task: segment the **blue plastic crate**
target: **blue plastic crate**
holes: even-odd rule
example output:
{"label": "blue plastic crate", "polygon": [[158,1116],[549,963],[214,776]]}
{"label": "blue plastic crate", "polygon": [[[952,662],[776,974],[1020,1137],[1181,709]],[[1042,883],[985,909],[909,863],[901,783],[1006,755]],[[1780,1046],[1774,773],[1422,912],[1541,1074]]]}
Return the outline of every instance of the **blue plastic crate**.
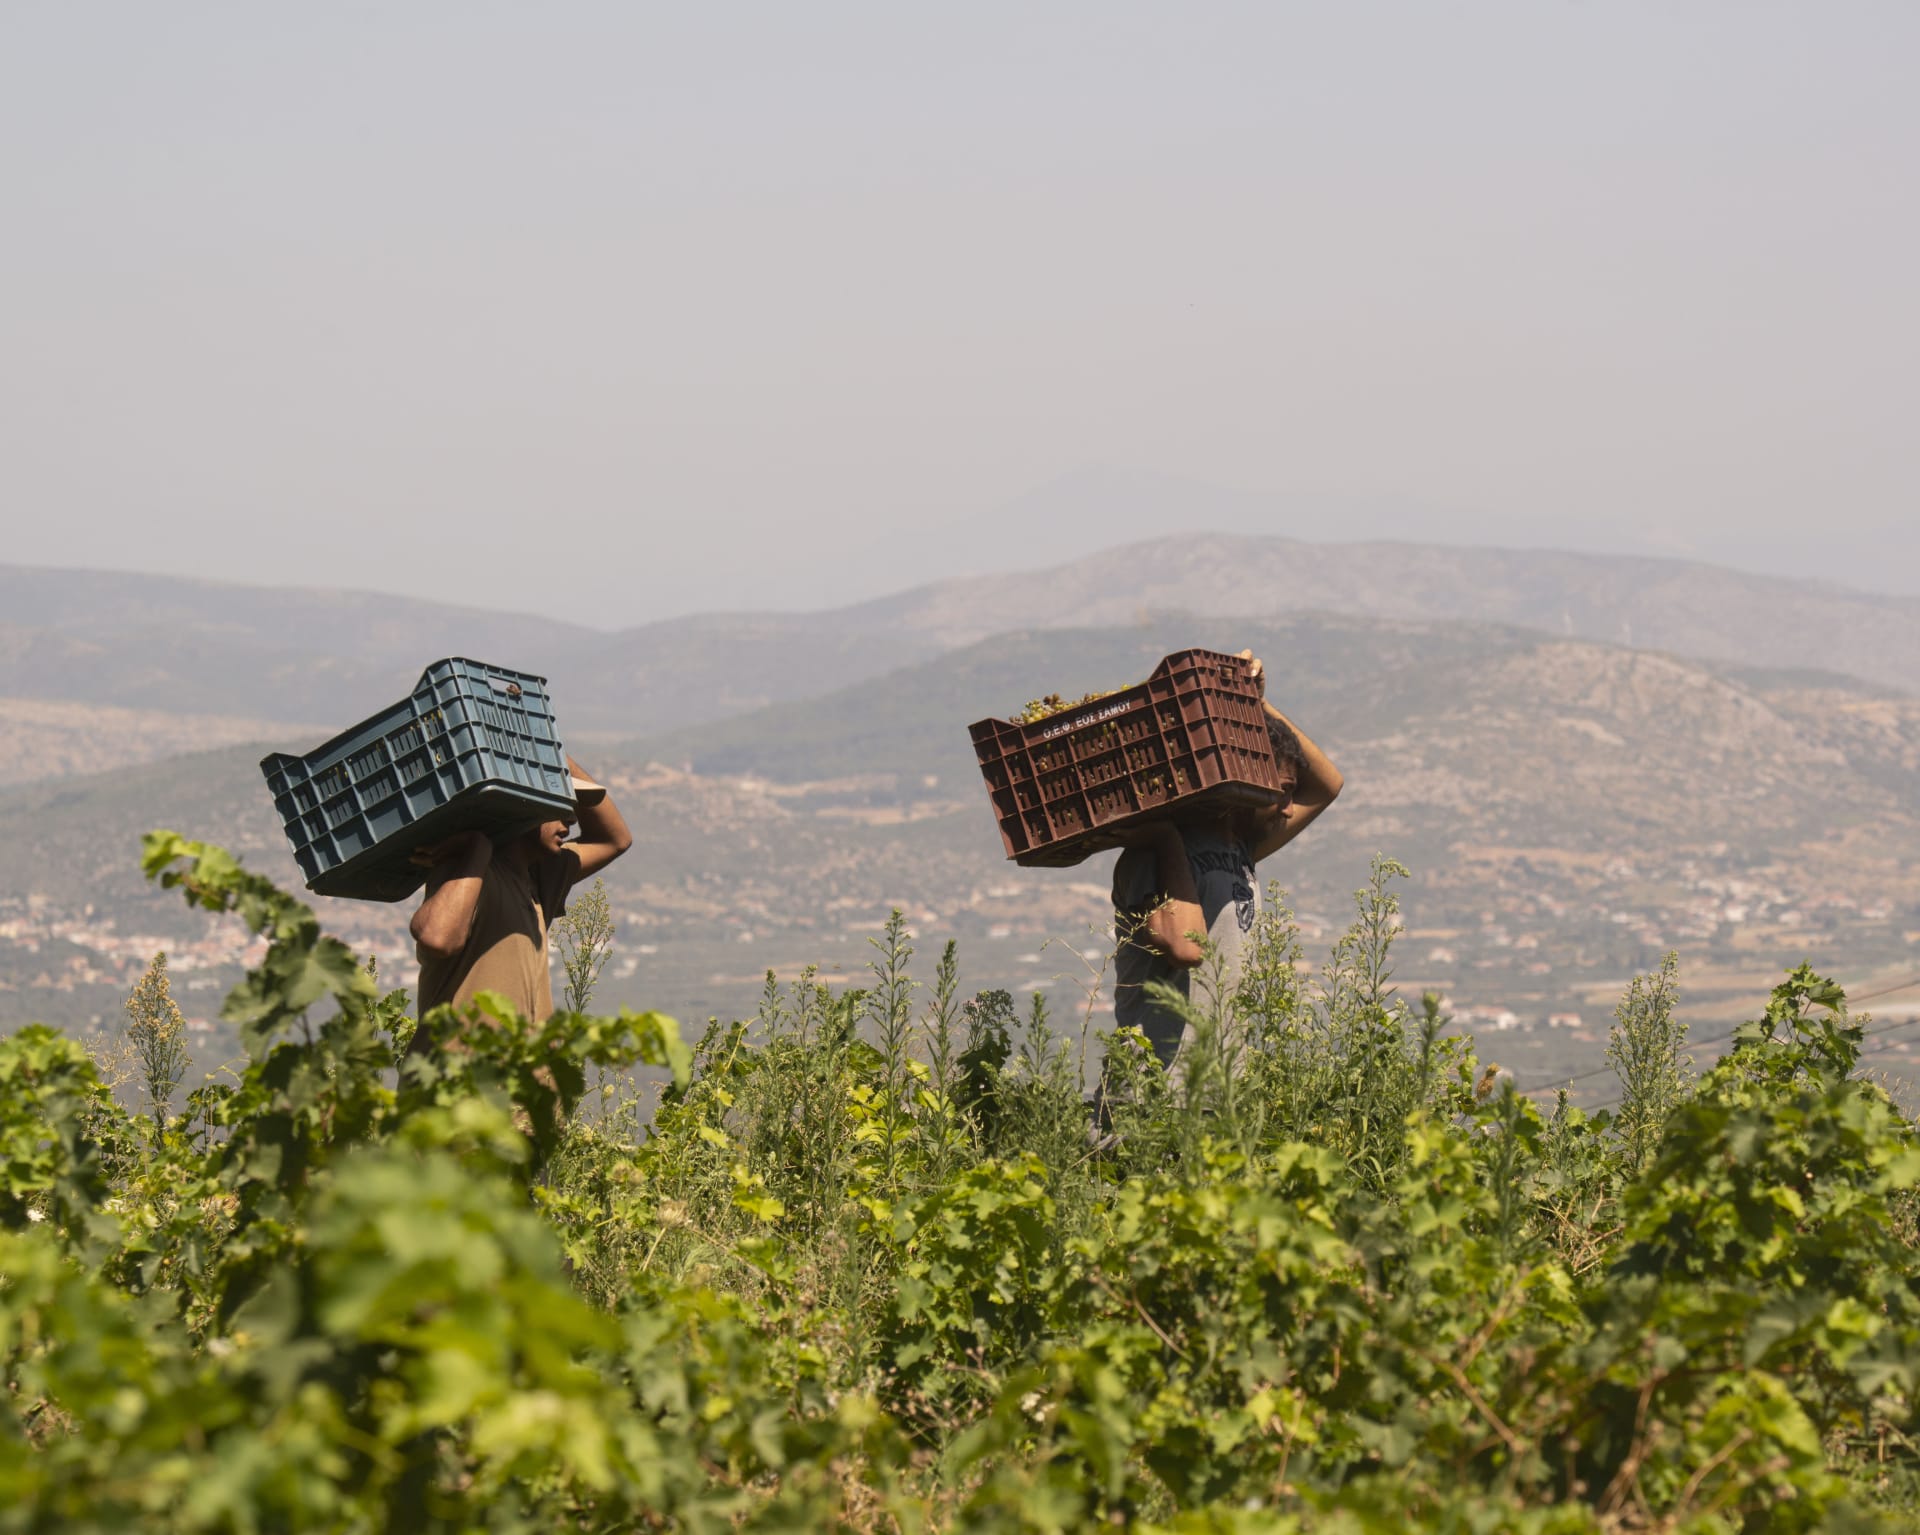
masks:
{"label": "blue plastic crate", "polygon": [[548,820],[574,818],[575,805],[545,679],[460,657],[430,664],[410,696],[304,755],[271,754],[260,765],[309,889],[320,894],[391,902],[407,898],[422,886],[426,871],[411,861],[416,850],[474,828],[503,840]]}

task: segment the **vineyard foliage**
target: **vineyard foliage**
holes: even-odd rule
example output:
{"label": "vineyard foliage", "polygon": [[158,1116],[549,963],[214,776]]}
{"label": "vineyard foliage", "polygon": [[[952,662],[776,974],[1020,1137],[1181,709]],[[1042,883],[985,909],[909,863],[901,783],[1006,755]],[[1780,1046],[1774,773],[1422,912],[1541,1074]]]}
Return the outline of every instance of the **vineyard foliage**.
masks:
{"label": "vineyard foliage", "polygon": [[1836,987],[1801,968],[1697,1081],[1677,1051],[1670,973],[1634,989],[1615,1041],[1629,1095],[1618,1116],[1532,1102],[1488,1078],[1432,1002],[1416,1013],[1391,991],[1395,868],[1377,865],[1349,933],[1310,981],[1283,904],[1273,903],[1238,995],[1219,1015],[1199,1015],[1183,1073],[1162,1075],[1139,1039],[1116,1039],[1106,1089],[1113,1136],[1091,1135],[1073,1036],[997,992],[962,998],[951,946],[923,987],[898,916],[878,941],[869,986],[836,994],[809,977],[768,991],[757,1020],[710,1028],[690,1048],[660,1015],[562,1013],[537,1026],[491,1005],[453,1048],[408,1051],[408,1008],[306,910],[218,849],[155,833],[145,868],[217,920],[244,920],[270,947],[224,1009],[248,1045],[245,1066],[170,1105],[116,1103],[81,1044],[34,1025],[0,1039],[0,1531],[178,1531],[1073,1530],[1104,1523],[1194,1531],[1784,1531],[1910,1527],[1920,1360],[1919,1136],[1879,1088],[1854,1074],[1861,1031]]}

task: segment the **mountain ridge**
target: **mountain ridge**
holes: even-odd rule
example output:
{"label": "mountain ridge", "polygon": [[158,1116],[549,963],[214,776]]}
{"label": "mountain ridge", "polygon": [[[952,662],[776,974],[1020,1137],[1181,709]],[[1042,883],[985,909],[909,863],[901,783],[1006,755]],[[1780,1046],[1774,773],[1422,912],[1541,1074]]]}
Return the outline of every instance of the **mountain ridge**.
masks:
{"label": "mountain ridge", "polygon": [[[959,577],[849,609],[868,623],[884,618],[956,645],[1035,622],[1031,614],[1052,605],[1065,628],[1128,621],[1144,611],[1259,618],[1293,610],[1388,618],[1490,621],[1708,659],[1783,666],[1806,665],[1920,692],[1920,598],[1866,592],[1832,583],[1751,574],[1702,562],[1646,556],[1430,545],[1397,540],[1345,543],[1238,534],[1170,537],[1098,551],[1066,566],[990,577]],[[1794,632],[1792,619],[1822,605],[1841,634]],[[1705,603],[1724,614],[1717,623],[1689,616]],[[1204,601],[1203,580],[1222,589],[1212,606]]]}
{"label": "mountain ridge", "polygon": [[1742,573],[1707,564],[1647,557],[1459,547],[1402,542],[1322,543],[1266,535],[1197,534],[1115,546],[1054,567],[989,576],[959,576],[836,609],[801,612],[711,612],[606,631],[568,620],[324,588],[282,588],[45,567],[0,566],[0,661],[11,683],[0,691],[52,701],[287,722],[353,722],[409,688],[423,663],[447,654],[467,654],[551,676],[565,727],[582,739],[658,733],[832,691],[1005,631],[1134,625],[1158,613],[1258,620],[1311,611],[1384,619],[1492,622],[1761,668],[1814,668],[1920,693],[1920,600]]}

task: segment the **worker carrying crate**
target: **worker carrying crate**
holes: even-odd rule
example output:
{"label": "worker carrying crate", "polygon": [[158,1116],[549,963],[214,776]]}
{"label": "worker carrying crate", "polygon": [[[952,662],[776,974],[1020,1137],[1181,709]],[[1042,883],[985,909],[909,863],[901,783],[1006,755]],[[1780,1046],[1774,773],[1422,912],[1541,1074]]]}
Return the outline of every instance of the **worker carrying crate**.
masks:
{"label": "worker carrying crate", "polygon": [[[393,902],[427,890],[410,926],[420,964],[419,1018],[443,1004],[464,1008],[480,991],[496,991],[526,1017],[541,1022],[553,1012],[547,953],[547,927],[564,912],[570,887],[604,868],[631,847],[630,829],[606,792],[565,752],[558,735],[545,678],[463,658],[450,658],[428,665],[410,696],[304,755],[272,754],[260,764],[309,889],[326,895]],[[433,1037],[425,1026],[414,1037],[421,1048]]]}
{"label": "worker carrying crate", "polygon": [[[1050,697],[1015,719],[983,719],[970,729],[1008,857],[1025,865],[1070,866],[1103,849],[1123,848],[1112,873],[1116,936],[1114,1009],[1117,1027],[1139,1029],[1163,1067],[1174,1070],[1189,1031],[1180,1013],[1153,1000],[1147,988],[1163,982],[1204,1010],[1224,1009],[1237,986],[1262,903],[1256,865],[1303,832],[1340,794],[1344,777],[1322,750],[1265,696],[1265,667],[1253,654],[1192,650],[1169,655],[1137,686],[1069,703]],[[1194,994],[1191,978],[1208,958],[1202,996]]]}

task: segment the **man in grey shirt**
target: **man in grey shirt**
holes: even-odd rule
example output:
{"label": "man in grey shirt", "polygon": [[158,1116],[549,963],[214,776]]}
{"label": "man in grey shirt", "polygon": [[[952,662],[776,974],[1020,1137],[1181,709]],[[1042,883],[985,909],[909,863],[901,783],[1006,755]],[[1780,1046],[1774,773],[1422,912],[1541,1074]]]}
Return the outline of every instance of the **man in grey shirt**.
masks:
{"label": "man in grey shirt", "polygon": [[[1262,903],[1256,865],[1298,835],[1334,801],[1344,784],[1341,773],[1317,746],[1263,697],[1285,788],[1272,806],[1207,818],[1155,821],[1136,832],[1114,867],[1113,898],[1116,916],[1115,1024],[1140,1030],[1164,1067],[1172,1070],[1188,1032],[1183,1017],[1146,994],[1149,983],[1164,982],[1206,1012],[1223,1008],[1236,990]],[[1264,667],[1255,659],[1252,671],[1264,694]]]}

